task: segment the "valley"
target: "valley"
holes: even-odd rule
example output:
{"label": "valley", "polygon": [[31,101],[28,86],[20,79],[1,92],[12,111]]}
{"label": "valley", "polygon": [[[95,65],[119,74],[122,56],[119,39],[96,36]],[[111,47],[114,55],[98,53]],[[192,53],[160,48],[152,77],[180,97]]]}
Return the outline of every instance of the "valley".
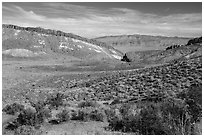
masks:
{"label": "valley", "polygon": [[[90,39],[85,38],[69,33],[47,29],[39,28],[22,27],[3,24],[2,51],[2,118],[3,134],[15,134],[66,135],[80,134],[97,135],[120,135],[167,134],[202,134],[201,124],[202,118],[201,111],[203,106],[200,102],[202,93],[202,37],[196,38],[175,38],[147,36],[121,36],[122,38],[114,37]],[[142,40],[140,42],[134,41],[130,46],[128,38],[135,39],[135,37]],[[112,44],[117,40],[120,44]],[[175,125],[175,129],[169,126]],[[133,45],[136,42],[141,44]],[[192,91],[197,93],[192,95]],[[190,100],[194,100],[193,104]]]}

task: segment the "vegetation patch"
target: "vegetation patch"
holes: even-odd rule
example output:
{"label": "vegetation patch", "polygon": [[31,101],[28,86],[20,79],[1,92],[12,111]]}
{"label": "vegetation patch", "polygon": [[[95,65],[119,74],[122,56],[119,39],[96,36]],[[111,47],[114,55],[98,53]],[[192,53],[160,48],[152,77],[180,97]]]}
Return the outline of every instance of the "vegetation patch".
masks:
{"label": "vegetation patch", "polygon": [[202,110],[201,104],[202,102],[202,93],[201,86],[197,85],[192,85],[186,93],[182,93],[177,96],[181,99],[175,98],[166,98],[159,102],[155,102],[145,101],[134,103],[129,103],[118,105],[115,109],[109,110],[108,116],[109,128],[114,131],[131,132],[138,134],[147,135],[174,135],[182,135],[197,134],[198,128],[199,128],[196,123],[200,122],[202,115],[201,116]]}

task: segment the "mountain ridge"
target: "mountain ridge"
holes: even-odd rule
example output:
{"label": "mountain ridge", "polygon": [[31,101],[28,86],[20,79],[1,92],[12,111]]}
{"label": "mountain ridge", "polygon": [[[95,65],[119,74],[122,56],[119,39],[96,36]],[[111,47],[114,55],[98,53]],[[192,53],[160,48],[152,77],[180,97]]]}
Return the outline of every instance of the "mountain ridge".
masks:
{"label": "mountain ridge", "polygon": [[134,34],[136,35],[123,35],[109,36],[99,37],[94,39],[98,41],[104,42],[109,45],[112,46],[117,49],[124,53],[131,51],[138,51],[155,50],[163,50],[167,47],[171,46],[172,45],[183,45],[187,43],[192,38],[178,37],[157,36],[156,36]]}
{"label": "mountain ridge", "polygon": [[[78,57],[81,59],[87,59],[91,57],[102,58],[110,58],[121,59],[121,58],[123,54],[119,51],[108,45],[102,42],[98,42],[98,41],[85,38],[82,37],[71,33],[66,33],[62,31],[57,30],[45,29],[39,27],[33,28],[35,27],[22,27],[14,25],[7,24],[3,24],[2,27],[3,32],[3,36],[2,40],[3,50],[12,50],[12,51],[6,51],[6,53],[11,53],[15,54],[17,53],[12,53],[17,51],[16,49],[13,51],[12,48],[31,50],[32,51],[36,54],[36,50],[47,53],[54,52],[66,54],[76,57]],[[24,50],[20,51],[26,52],[28,52]],[[27,53],[22,53],[25,54]]]}

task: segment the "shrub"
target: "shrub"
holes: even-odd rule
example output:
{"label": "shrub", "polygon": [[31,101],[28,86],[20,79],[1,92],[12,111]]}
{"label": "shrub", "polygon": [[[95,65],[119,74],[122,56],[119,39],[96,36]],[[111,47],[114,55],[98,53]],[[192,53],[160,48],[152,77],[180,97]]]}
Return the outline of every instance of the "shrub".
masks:
{"label": "shrub", "polygon": [[104,113],[98,109],[96,109],[92,111],[89,115],[89,119],[95,121],[99,121],[103,122],[104,121],[104,117],[105,117]]}
{"label": "shrub", "polygon": [[32,126],[22,125],[24,126],[20,126],[15,130],[14,134],[17,135],[34,135],[36,133],[36,129]]}
{"label": "shrub", "polygon": [[20,112],[24,110],[24,106],[17,103],[14,103],[10,105],[7,105],[4,107],[2,111],[6,112],[6,114],[14,115],[18,112]]}
{"label": "shrub", "polygon": [[164,100],[160,106],[161,115],[161,119],[163,124],[163,128],[166,132],[168,134],[191,134],[190,131],[191,125],[190,120],[191,116],[190,116],[188,111],[187,109],[188,105],[183,101],[179,99],[173,99],[172,98]]}
{"label": "shrub", "polygon": [[92,120],[90,121],[104,121],[105,117],[105,112],[104,114],[103,110],[99,110],[98,108],[87,107],[85,108],[79,109],[77,112],[73,113],[72,114],[72,118],[70,119],[75,120],[88,121]]}
{"label": "shrub", "polygon": [[44,109],[45,105],[46,105],[45,102],[40,101],[36,103],[30,102],[31,106],[34,107],[37,112],[38,112]]}
{"label": "shrub", "polygon": [[200,84],[201,85],[196,84],[192,84],[186,92],[180,92],[182,93],[178,94],[178,97],[184,100],[187,105],[187,109],[191,117],[190,121],[191,121],[192,124],[191,131],[193,134],[198,134],[202,133],[198,131],[200,131],[200,126],[194,126],[199,124],[197,123],[200,123],[202,116],[202,85]]}
{"label": "shrub", "polygon": [[117,130],[125,132],[133,132],[143,134],[161,134],[159,130],[161,125],[159,123],[159,119],[156,112],[158,110],[151,104],[146,104],[142,106],[140,103],[140,106],[135,106],[132,104],[126,104],[122,106],[121,106],[119,110],[119,114],[116,115],[110,120],[109,125],[113,130]]}
{"label": "shrub", "polygon": [[[37,111],[34,109],[29,108],[22,110],[16,119],[12,122],[8,124],[7,129],[14,130],[21,126],[32,126],[36,128],[40,127],[40,126],[44,121],[47,118],[51,116],[50,111],[48,108],[43,108],[39,107],[41,108],[36,110],[39,110]],[[36,104],[35,106],[37,106]]]}
{"label": "shrub", "polygon": [[57,121],[61,122],[65,122],[71,119],[71,116],[69,111],[65,109],[63,110],[62,111],[62,112],[56,115],[58,116],[56,116],[59,120]]}
{"label": "shrub", "polygon": [[199,122],[202,116],[202,85],[197,85],[193,84],[195,85],[191,85],[186,94],[186,102],[188,105],[188,109],[190,113],[192,116],[192,122]]}
{"label": "shrub", "polygon": [[57,95],[50,95],[52,96],[48,98],[46,102],[46,104],[50,105],[52,107],[57,108],[62,105],[63,105],[64,94],[60,93],[55,94]]}
{"label": "shrub", "polygon": [[100,105],[95,101],[83,101],[79,103],[78,106],[80,108],[91,107],[96,108],[94,107],[99,107]]}
{"label": "shrub", "polygon": [[113,109],[109,108],[110,109],[105,109],[104,111],[107,118],[108,123],[110,120],[111,122],[111,117],[112,119],[115,115],[115,113]]}
{"label": "shrub", "polygon": [[35,126],[40,123],[42,122],[42,117],[36,115],[38,114],[31,109],[29,108],[27,109],[26,109],[18,115],[18,118],[16,119],[18,124],[21,125]]}
{"label": "shrub", "polygon": [[51,110],[47,108],[45,108],[40,111],[38,111],[38,114],[42,115],[43,119],[50,118],[51,116]]}
{"label": "shrub", "polygon": [[121,131],[126,132],[132,132],[142,134],[156,134],[160,135],[165,134],[190,134],[191,123],[190,122],[190,116],[187,110],[187,105],[181,100],[171,99],[167,99],[163,101],[158,103],[152,102],[142,102],[134,104],[125,104],[120,107],[119,110],[112,118],[109,118],[109,127],[113,130]]}
{"label": "shrub", "polygon": [[75,110],[71,113],[71,120],[78,120],[78,112],[79,111]]}

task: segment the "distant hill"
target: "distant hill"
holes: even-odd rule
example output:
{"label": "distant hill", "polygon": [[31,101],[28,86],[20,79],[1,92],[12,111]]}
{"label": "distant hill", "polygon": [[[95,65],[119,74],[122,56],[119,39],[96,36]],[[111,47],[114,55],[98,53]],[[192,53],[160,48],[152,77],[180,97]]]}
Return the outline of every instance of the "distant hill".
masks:
{"label": "distant hill", "polygon": [[156,36],[144,35],[140,35],[136,34],[138,35],[126,35],[112,36],[108,36],[96,38],[93,40],[104,42],[109,45],[112,46],[117,49],[124,53],[127,52],[132,51],[136,51],[155,50],[162,50],[172,45],[183,45],[187,43],[191,38],[177,37],[172,37]]}
{"label": "distant hill", "polygon": [[119,51],[108,45],[102,42],[98,42],[98,41],[85,38],[75,35],[71,33],[67,33],[57,30],[44,29],[39,27],[35,28],[31,27],[22,27],[14,25],[3,24],[2,27],[2,52],[3,56],[24,57],[30,57],[43,56],[41,57],[67,55],[67,57],[72,57],[80,59],[98,59],[107,58],[116,59],[120,60],[123,54]]}
{"label": "distant hill", "polygon": [[138,63],[157,64],[157,63],[161,64],[169,62],[182,58],[188,58],[198,56],[202,56],[202,37],[198,38],[191,39],[184,45],[173,45],[169,47],[168,47],[164,50],[157,50],[145,51],[127,52],[123,58],[122,60],[127,61],[127,60],[131,62]]}

